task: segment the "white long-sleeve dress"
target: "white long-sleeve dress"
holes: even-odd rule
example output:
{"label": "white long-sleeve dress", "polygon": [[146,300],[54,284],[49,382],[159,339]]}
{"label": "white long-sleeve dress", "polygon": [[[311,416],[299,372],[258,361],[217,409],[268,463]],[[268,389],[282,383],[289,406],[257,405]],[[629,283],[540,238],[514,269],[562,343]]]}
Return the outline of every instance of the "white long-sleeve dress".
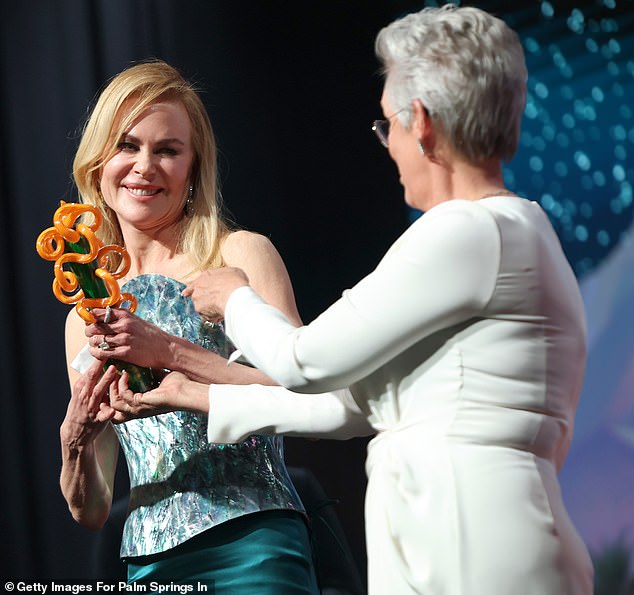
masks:
{"label": "white long-sleeve dress", "polygon": [[492,197],[473,202],[458,200],[441,203],[419,218],[393,245],[375,269],[309,325],[297,329],[246,286],[232,293],[225,312],[226,332],[248,359],[284,386],[300,393],[320,393],[350,386],[350,390],[319,395],[295,394],[276,388],[212,386],[210,392],[209,439],[216,442],[233,442],[254,431],[346,438],[368,432],[368,423],[376,435],[369,444],[366,466],[368,482],[365,504],[369,591],[375,595],[419,593],[426,595],[591,595],[593,572],[588,552],[567,515],[556,476],[568,451],[585,365],[585,319],[577,283],[547,217],[537,204],[517,197]]}

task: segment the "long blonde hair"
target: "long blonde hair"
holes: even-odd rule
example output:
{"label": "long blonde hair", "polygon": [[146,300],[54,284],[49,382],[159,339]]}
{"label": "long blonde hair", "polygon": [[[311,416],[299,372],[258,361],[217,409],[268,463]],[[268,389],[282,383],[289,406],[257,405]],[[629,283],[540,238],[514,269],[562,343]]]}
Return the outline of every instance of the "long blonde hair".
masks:
{"label": "long blonde hair", "polygon": [[103,165],[115,154],[121,138],[140,114],[151,104],[163,99],[179,101],[185,108],[191,121],[194,158],[190,177],[193,193],[187,216],[183,216],[178,249],[189,256],[195,267],[190,273],[223,265],[219,244],[230,228],[221,213],[221,197],[218,189],[216,145],[213,130],[206,110],[196,90],[176,69],[164,62],[155,60],[134,65],[115,76],[102,91],[84,126],[82,136],[73,164],[73,176],[82,202],[95,205],[103,213],[103,222],[96,235],[106,244],[124,244],[123,236],[115,214],[106,204],[100,190],[100,176]]}

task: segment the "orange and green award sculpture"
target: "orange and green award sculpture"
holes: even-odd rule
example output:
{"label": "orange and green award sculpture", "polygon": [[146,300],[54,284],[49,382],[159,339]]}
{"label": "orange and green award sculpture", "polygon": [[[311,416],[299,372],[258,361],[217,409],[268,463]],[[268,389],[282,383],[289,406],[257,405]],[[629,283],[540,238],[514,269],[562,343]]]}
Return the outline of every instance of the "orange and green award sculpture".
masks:
{"label": "orange and green award sculpture", "polygon": [[[124,303],[130,312],[134,312],[137,304],[135,297],[128,293],[121,293],[118,281],[129,271],[130,257],[124,247],[117,245],[103,245],[95,234],[102,222],[101,212],[93,205],[61,202],[53,217],[53,226],[46,229],[39,235],[36,244],[37,252],[43,259],[54,262],[53,293],[58,300],[66,304],[76,304],[75,308],[79,316],[88,323],[96,322],[91,308],[121,307]],[[145,392],[157,386],[158,382],[153,370],[117,360],[107,360],[106,366],[113,364],[120,371],[126,370],[129,376],[129,387],[136,392]],[[87,214],[91,214],[94,221],[88,225],[78,220]],[[117,262],[115,271],[111,272],[108,267]]]}

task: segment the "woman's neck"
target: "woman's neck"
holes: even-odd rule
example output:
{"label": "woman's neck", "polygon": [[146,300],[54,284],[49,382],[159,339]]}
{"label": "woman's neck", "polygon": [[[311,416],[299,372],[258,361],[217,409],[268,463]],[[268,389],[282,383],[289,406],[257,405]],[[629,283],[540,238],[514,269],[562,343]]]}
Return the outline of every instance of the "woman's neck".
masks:
{"label": "woman's neck", "polygon": [[179,251],[177,234],[172,230],[153,235],[135,230],[122,230],[126,249],[130,258],[130,269],[126,275],[125,280],[144,274],[153,273],[162,274],[173,278],[180,279],[190,271],[192,265],[188,257]]}
{"label": "woman's neck", "polygon": [[505,187],[500,161],[496,159],[492,159],[476,164],[464,161],[456,162],[452,168],[451,173],[445,177],[444,192],[445,200],[457,199],[470,200],[479,200],[485,196],[503,195],[511,193]]}

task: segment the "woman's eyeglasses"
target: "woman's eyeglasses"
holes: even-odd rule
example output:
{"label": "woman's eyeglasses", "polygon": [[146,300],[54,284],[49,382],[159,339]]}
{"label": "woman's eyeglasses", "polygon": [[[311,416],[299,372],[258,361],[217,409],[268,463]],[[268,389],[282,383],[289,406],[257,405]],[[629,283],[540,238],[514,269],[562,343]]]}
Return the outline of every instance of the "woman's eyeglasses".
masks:
{"label": "woman's eyeglasses", "polygon": [[386,148],[388,147],[388,139],[390,128],[390,123],[391,119],[404,110],[409,108],[409,106],[400,109],[394,113],[386,119],[375,120],[372,125],[372,129],[376,135],[381,144]]}

